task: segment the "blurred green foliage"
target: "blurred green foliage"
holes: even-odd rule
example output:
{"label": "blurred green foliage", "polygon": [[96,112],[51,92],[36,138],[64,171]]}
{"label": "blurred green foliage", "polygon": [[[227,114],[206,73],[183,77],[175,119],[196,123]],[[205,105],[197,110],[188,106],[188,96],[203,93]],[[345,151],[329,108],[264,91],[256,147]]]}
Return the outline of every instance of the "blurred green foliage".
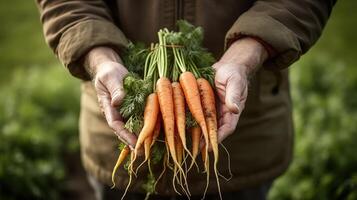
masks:
{"label": "blurred green foliage", "polygon": [[[59,64],[43,40],[39,18],[35,5],[33,1],[12,0],[10,5],[7,1],[0,1],[0,130],[0,199],[61,199],[60,194],[63,189],[67,173],[64,164],[64,158],[67,153],[78,153],[78,132],[77,128],[79,108],[79,81],[71,77]],[[269,199],[275,200],[286,199],[357,199],[357,158],[356,154],[357,128],[357,73],[356,61],[357,43],[356,11],[357,1],[345,0],[338,2],[323,35],[316,45],[298,62],[291,67],[292,97],[294,104],[294,119],[296,133],[294,159],[287,173],[276,181],[269,195]]]}
{"label": "blurred green foliage", "polygon": [[61,68],[58,66],[45,69],[36,68],[15,70],[12,80],[1,88],[0,101],[0,126],[1,130],[0,149],[0,195],[1,199],[56,199],[63,186],[65,175],[63,163],[63,157],[66,153],[77,152],[78,148],[77,130],[79,93],[78,89],[72,88],[75,83],[73,79],[67,76],[59,76]]}
{"label": "blurred green foliage", "polygon": [[294,109],[295,137],[294,159],[287,173],[276,181],[269,196],[271,200],[279,199],[307,200],[322,199],[357,199],[357,145],[357,95],[356,91],[357,85],[357,61],[355,56],[357,48],[356,12],[357,2],[352,0],[338,2],[329,22],[320,40],[301,60],[292,66],[290,71],[292,87],[291,89]]}
{"label": "blurred green foliage", "polygon": [[78,131],[79,99],[79,81],[72,78],[58,62],[46,45],[42,35],[42,29],[34,1],[12,0],[11,4],[6,1],[0,1],[0,92],[0,200],[25,199],[61,199],[60,194],[65,188],[65,182],[67,171],[64,163],[65,155],[79,152]]}
{"label": "blurred green foliage", "polygon": [[51,54],[51,50],[46,45],[42,35],[42,29],[38,12],[34,1],[12,0],[10,4],[8,1],[0,1],[0,20],[1,24],[0,29],[0,73],[1,75],[0,84],[5,81],[9,80],[12,76],[5,76],[5,74],[11,74],[11,71],[16,68],[39,66],[46,67],[54,63],[58,63],[54,56]]}

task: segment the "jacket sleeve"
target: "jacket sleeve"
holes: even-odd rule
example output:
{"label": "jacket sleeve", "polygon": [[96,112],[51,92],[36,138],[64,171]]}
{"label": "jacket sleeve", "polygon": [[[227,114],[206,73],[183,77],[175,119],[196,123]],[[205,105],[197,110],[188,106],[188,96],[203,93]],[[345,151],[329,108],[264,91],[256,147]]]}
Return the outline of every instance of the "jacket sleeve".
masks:
{"label": "jacket sleeve", "polygon": [[47,43],[57,56],[64,66],[68,68],[72,75],[85,80],[89,80],[89,77],[81,63],[81,58],[92,48],[96,46],[109,46],[117,51],[127,44],[127,39],[121,31],[114,23],[109,9],[103,0],[92,0],[88,1],[78,0],[37,0],[37,4],[41,15],[41,21],[43,25],[43,30],[45,37]]}
{"label": "jacket sleeve", "polygon": [[258,38],[268,44],[273,48],[275,53],[268,59],[264,66],[274,70],[286,68],[294,62],[314,44],[318,39],[336,1],[337,0],[257,0],[251,8],[241,15],[227,33],[226,38],[226,48],[233,41],[245,36],[252,36]]}

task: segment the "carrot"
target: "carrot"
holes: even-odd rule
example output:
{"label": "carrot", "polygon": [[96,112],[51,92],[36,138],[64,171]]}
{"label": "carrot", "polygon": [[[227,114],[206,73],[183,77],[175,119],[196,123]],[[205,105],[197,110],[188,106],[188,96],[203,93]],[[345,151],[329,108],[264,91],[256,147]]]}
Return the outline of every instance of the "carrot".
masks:
{"label": "carrot", "polygon": [[198,86],[200,93],[201,100],[204,112],[204,114],[206,122],[208,128],[210,145],[211,145],[214,156],[214,170],[216,177],[220,198],[222,199],[220,188],[218,172],[217,167],[219,155],[218,148],[217,127],[217,116],[215,100],[215,96],[212,88],[210,84],[207,80],[203,78],[198,78],[197,81]]}
{"label": "carrot", "polygon": [[[204,139],[206,144],[209,144],[209,138],[208,134],[207,127],[204,115],[199,92],[197,81],[195,77],[192,72],[186,71],[181,74],[179,80],[183,90],[187,104],[192,115],[195,119],[198,124],[201,128]],[[204,163],[205,171],[207,172],[206,181],[206,187],[205,189],[203,198],[204,198],[209,186],[209,175],[210,177],[209,168],[208,146],[209,145],[205,145],[205,154],[207,155]]]}
{"label": "carrot", "polygon": [[192,155],[188,149],[186,143],[186,121],[185,102],[185,97],[181,87],[180,83],[176,82],[173,82],[172,85],[173,91],[174,107],[176,124],[177,130],[184,149],[189,155],[192,159]]}
{"label": "carrot", "polygon": [[173,95],[171,83],[169,79],[165,77],[160,77],[156,84],[156,91],[157,91],[160,108],[162,115],[162,119],[164,124],[165,136],[165,142],[168,147],[170,153],[173,161],[175,165],[183,175],[186,184],[187,186],[187,180],[183,170],[180,164],[178,163],[175,144],[175,127],[174,106]]}
{"label": "carrot", "polygon": [[199,152],[199,146],[201,135],[201,128],[199,126],[195,126],[190,129],[191,133],[192,149],[192,161],[190,165],[189,170],[192,168],[193,164],[196,164],[198,170],[198,167],[195,160]]}
{"label": "carrot", "polygon": [[205,146],[207,145],[204,145],[201,150],[201,155],[203,163],[207,162],[206,161],[207,155],[205,150]]}
{"label": "carrot", "polygon": [[[179,136],[177,135],[175,135],[175,147],[177,155],[177,159],[180,166],[182,165],[183,151],[183,146]],[[183,186],[181,172],[179,175],[179,179],[177,181],[185,193],[186,193],[186,191],[184,187]],[[177,179],[177,168],[175,165],[174,172],[174,177],[173,179],[174,181],[176,177]]]}
{"label": "carrot", "polygon": [[161,114],[159,114],[157,118],[156,123],[152,137],[152,141],[150,146],[152,147],[156,141],[160,133],[161,127],[161,123],[162,119],[161,118]]}
{"label": "carrot", "polygon": [[170,80],[166,77],[162,77],[157,81],[157,85],[156,89],[157,91],[160,108],[164,125],[166,141],[171,155],[175,164],[178,164],[177,159],[175,148],[174,132],[175,126],[173,98],[173,94]]}
{"label": "carrot", "polygon": [[[138,171],[146,161],[151,161],[149,160],[151,145],[152,139],[152,135],[150,135],[145,139],[144,144],[144,153],[145,157],[144,159],[139,165],[136,169],[135,173],[136,175]],[[148,162],[149,167],[149,171],[151,171],[151,169],[149,164]]]}
{"label": "carrot", "polygon": [[[196,79],[194,75],[190,72],[186,71],[180,75],[180,84],[182,87],[185,97],[187,103],[190,111],[198,124],[201,127],[202,131],[206,144],[209,144],[209,140],[206,122],[205,119],[202,106],[198,87]],[[208,163],[205,163],[205,167],[208,167]],[[206,150],[208,151],[208,146],[206,146]]]}
{"label": "carrot", "polygon": [[178,137],[174,138],[176,139],[175,145],[176,143],[176,149],[178,162],[181,166],[182,164],[184,154],[183,149],[184,151],[183,146],[183,145],[180,138]]}
{"label": "carrot", "polygon": [[112,174],[112,181],[113,185],[112,188],[116,187],[115,186],[115,174],[117,170],[121,164],[125,159],[129,153],[130,152],[130,148],[126,145],[125,146],[122,150],[118,157],[117,161],[113,169]]}
{"label": "carrot", "polygon": [[210,84],[207,80],[203,78],[200,78],[196,80],[199,88],[202,105],[206,122],[208,129],[210,145],[212,146],[212,150],[214,154],[215,159],[218,159],[218,148],[217,127],[217,114],[216,109],[215,98],[213,90]]}
{"label": "carrot", "polygon": [[[177,134],[176,137],[176,150],[178,158],[178,161],[181,166],[184,164],[185,164],[185,167],[186,171],[185,175],[187,175],[187,169],[186,162],[185,151],[183,147],[183,143],[182,143],[180,138]],[[187,196],[191,196],[188,186],[187,182],[185,182],[185,184],[186,188],[184,188],[182,181],[182,173],[180,173],[178,182],[179,182],[181,187]]]}
{"label": "carrot", "polygon": [[[136,155],[141,146],[145,139],[153,133],[156,123],[157,118],[159,111],[159,105],[158,98],[156,93],[151,93],[147,98],[144,113],[144,125],[138,137],[136,145],[134,151],[134,159]],[[151,140],[150,143],[151,145]]]}
{"label": "carrot", "polygon": [[172,85],[173,92],[174,108],[175,119],[177,130],[179,134],[179,136],[182,142],[183,147],[186,148],[185,125],[186,126],[185,102],[184,95],[181,88],[180,84],[177,82],[173,82]]}
{"label": "carrot", "polygon": [[153,133],[147,137],[144,141],[144,152],[145,158],[142,162],[137,168],[135,173],[136,175],[138,171],[141,166],[147,161],[148,161],[148,167],[150,172],[151,172],[151,168],[149,156],[150,156],[150,152],[151,148],[154,144],[158,136],[159,136],[161,124],[161,119],[160,114],[158,118],[156,121],[155,127]]}
{"label": "carrot", "polygon": [[164,174],[166,170],[167,162],[167,157],[168,156],[164,155],[163,160],[163,169],[160,174],[158,178],[157,179],[154,184],[154,188],[156,188],[157,185],[160,180]]}
{"label": "carrot", "polygon": [[125,190],[124,191],[123,196],[122,194],[121,200],[123,200],[128,191],[132,181],[133,169],[132,160],[133,160],[135,156],[134,152],[131,152],[130,159],[131,159],[131,163],[128,167],[129,179]]}
{"label": "carrot", "polygon": [[150,150],[152,142],[153,137],[151,136],[153,135],[151,135],[147,137],[144,142],[144,149],[145,161],[149,159],[150,154]]}
{"label": "carrot", "polygon": [[149,171],[151,171],[150,160],[149,158],[150,154],[151,147],[153,146],[156,140],[159,135],[161,126],[161,117],[159,113],[157,120],[156,121],[155,127],[153,133],[146,138],[144,142],[144,152],[145,158],[143,162],[137,167],[136,174],[138,170],[146,161],[148,161]]}

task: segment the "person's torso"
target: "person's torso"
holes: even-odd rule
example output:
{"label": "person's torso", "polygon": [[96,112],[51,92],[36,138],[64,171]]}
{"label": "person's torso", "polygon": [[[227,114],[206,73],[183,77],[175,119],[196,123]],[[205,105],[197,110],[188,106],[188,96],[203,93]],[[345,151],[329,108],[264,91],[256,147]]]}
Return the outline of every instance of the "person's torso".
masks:
{"label": "person's torso", "polygon": [[[231,155],[231,163],[234,176],[230,182],[221,181],[222,191],[233,191],[274,178],[285,170],[291,158],[292,146],[292,134],[291,103],[289,89],[288,70],[274,72],[261,68],[250,82],[246,106],[240,118],[235,133],[228,137],[224,142]],[[197,0],[193,1],[185,0],[106,0],[113,2],[110,6],[116,23],[128,39],[134,42],[143,42],[148,44],[156,41],[158,30],[162,28],[174,29],[177,19],[185,19],[196,25],[202,26],[205,32],[204,45],[219,59],[223,52],[225,34],[241,14],[251,7],[254,1],[222,0]],[[93,86],[89,82],[84,84],[82,96],[81,131],[81,146],[85,168],[104,182],[110,183],[110,176],[117,154],[117,139],[107,125],[100,111]],[[205,177],[200,175],[191,176],[192,194],[200,194],[205,185]],[[161,194],[172,194],[173,190],[169,190],[170,178],[164,177],[157,187],[157,191]],[[225,175],[229,174],[225,154],[223,149],[220,154],[221,158],[219,162],[220,172]],[[118,188],[124,188],[127,178],[127,173],[121,168],[118,172],[120,179],[118,183]],[[141,185],[144,179],[137,179],[133,185],[133,191],[142,191]],[[214,175],[212,177],[209,193],[216,192]]]}
{"label": "person's torso", "polygon": [[223,53],[224,40],[225,34],[241,14],[251,7],[254,1],[220,0],[154,0],[150,1],[144,0],[118,0],[114,3],[111,3],[111,7],[115,21],[119,27],[124,33],[129,40],[139,42],[150,43],[157,40],[157,34],[158,30],[165,27],[171,30],[176,28],[175,24],[177,20],[184,19],[197,26],[203,27],[205,35],[204,36],[204,46],[210,50],[218,58]]}

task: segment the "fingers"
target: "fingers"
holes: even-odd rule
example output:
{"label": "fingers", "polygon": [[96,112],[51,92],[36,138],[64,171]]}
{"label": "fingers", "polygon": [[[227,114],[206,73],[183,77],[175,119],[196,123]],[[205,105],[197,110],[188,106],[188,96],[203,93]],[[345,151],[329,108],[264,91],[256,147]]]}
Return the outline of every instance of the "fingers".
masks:
{"label": "fingers", "polygon": [[220,104],[220,113],[218,133],[218,140],[219,144],[221,142],[235,131],[239,119],[240,113],[238,114],[231,113],[226,105],[222,104],[221,106]]}
{"label": "fingers", "polygon": [[125,127],[121,117],[117,111],[115,107],[113,107],[111,103],[111,99],[109,93],[101,93],[98,97],[99,102],[100,106],[101,107],[107,122],[109,126],[123,143],[127,144],[131,149],[133,149],[135,145],[137,140],[136,136],[128,131]]}
{"label": "fingers", "polygon": [[230,111],[237,114],[242,110],[240,102],[246,98],[247,94],[247,82],[248,82],[244,66],[239,66],[229,63],[223,63],[219,62],[212,66],[216,71],[215,82],[217,94],[221,102],[224,102]]}
{"label": "fingers", "polygon": [[109,61],[111,62],[104,62],[97,66],[97,72],[94,79],[94,84],[97,94],[99,103],[107,122],[109,126],[123,143],[127,144],[133,151],[137,139],[136,136],[128,131],[125,127],[125,125],[119,113],[116,108],[120,105],[125,95],[123,85],[123,81],[125,77],[128,72],[125,67],[118,63]]}
{"label": "fingers", "polygon": [[[105,91],[109,93],[111,98],[111,105],[115,107],[119,106],[121,103],[125,95],[125,93],[123,85],[123,81],[125,77],[128,73],[127,69],[125,67],[118,63],[112,62],[107,62],[102,64],[103,65],[97,68],[101,68],[100,69],[97,74],[95,80],[96,87],[97,89]],[[101,83],[103,87],[99,88],[97,84],[98,84]]]}
{"label": "fingers", "polygon": [[125,127],[123,122],[121,121],[113,121],[109,126],[113,129],[115,134],[117,135],[119,139],[125,143],[127,145],[128,145],[131,150],[134,150],[134,146],[135,146],[137,140],[136,136],[132,133],[129,132]]}
{"label": "fingers", "polygon": [[127,73],[128,72],[123,70],[122,72],[118,72],[114,73],[113,74],[109,79],[105,80],[102,81],[107,83],[104,84],[106,85],[111,97],[111,105],[115,107],[119,106],[121,103],[125,95],[124,87],[123,86],[123,82],[124,78]]}
{"label": "fingers", "polygon": [[[225,110],[223,114],[221,116],[219,120],[218,126],[219,126],[217,133],[218,137],[218,143],[220,143],[235,131],[236,127],[237,126],[240,114],[235,114],[230,112],[226,106],[224,109]],[[201,150],[204,147],[205,143],[205,142],[204,138],[201,138],[200,145]],[[210,152],[212,149],[211,145],[210,144],[208,148]]]}
{"label": "fingers", "polygon": [[225,119],[221,126],[219,127],[218,132],[218,140],[219,144],[221,142],[234,132],[236,128],[238,120],[238,114],[234,114],[230,113],[224,117]]}
{"label": "fingers", "polygon": [[239,76],[232,74],[227,81],[225,103],[228,109],[232,112],[236,114],[238,114],[240,111],[240,102],[243,97],[244,91],[246,88],[246,84],[244,80],[242,80]]}
{"label": "fingers", "polygon": [[112,99],[111,100],[111,104],[113,107],[117,107],[121,105],[122,101],[123,100],[125,96],[125,92],[123,87],[122,86],[121,84],[120,86],[119,86],[115,89],[114,90],[111,94]]}

